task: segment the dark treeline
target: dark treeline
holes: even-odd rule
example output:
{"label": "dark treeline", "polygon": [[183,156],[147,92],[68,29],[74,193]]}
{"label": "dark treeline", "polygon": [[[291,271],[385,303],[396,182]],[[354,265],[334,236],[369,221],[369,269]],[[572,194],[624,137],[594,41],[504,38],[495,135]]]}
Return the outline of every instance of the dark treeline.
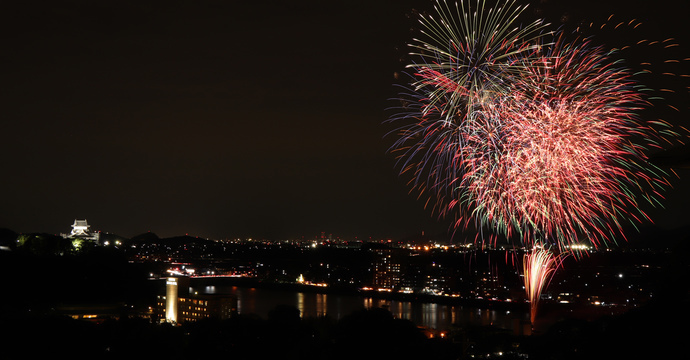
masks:
{"label": "dark treeline", "polygon": [[131,264],[119,251],[95,246],[88,254],[77,254],[60,256],[50,255],[37,255],[20,251],[0,251],[0,272],[2,276],[3,290],[0,297],[0,315],[9,314],[50,315],[56,306],[62,304],[113,303],[146,305],[151,303],[156,295],[147,278],[150,268],[144,264]]}
{"label": "dark treeline", "polygon": [[64,317],[17,318],[7,316],[2,323],[6,336],[2,339],[4,346],[3,353],[19,355],[15,358],[37,358],[43,356],[69,355],[73,358],[120,359],[134,356],[138,358],[195,359],[222,356],[235,359],[263,359],[274,358],[285,359],[422,358],[432,355],[438,359],[455,359],[461,350],[458,343],[427,338],[422,331],[409,321],[394,318],[388,310],[380,309],[361,310],[336,322],[328,317],[302,319],[297,309],[293,307],[276,307],[266,319],[251,315],[238,315],[226,320],[208,319],[175,326],[154,323],[142,318],[124,318],[108,320],[98,324]]}

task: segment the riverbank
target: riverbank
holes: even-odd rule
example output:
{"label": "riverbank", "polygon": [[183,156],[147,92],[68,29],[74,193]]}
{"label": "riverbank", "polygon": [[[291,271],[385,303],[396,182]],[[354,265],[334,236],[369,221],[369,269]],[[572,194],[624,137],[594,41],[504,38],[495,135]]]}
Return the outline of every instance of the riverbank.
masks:
{"label": "riverbank", "polygon": [[[215,277],[213,278],[192,278],[190,285],[201,289],[206,286],[213,285],[217,288],[231,287],[264,289],[283,292],[325,294],[341,296],[350,296],[396,302],[408,302],[414,304],[435,304],[452,307],[454,306],[469,309],[496,311],[502,313],[509,313],[518,318],[523,314],[527,317],[530,311],[530,304],[526,302],[495,301],[483,299],[469,299],[456,297],[415,294],[407,294],[341,287],[325,287],[291,283],[280,283],[250,278],[231,278]],[[546,300],[540,303],[537,317],[532,331],[536,333],[544,333],[553,325],[564,320],[596,321],[602,318],[619,315],[630,310],[630,308],[591,306],[555,302]]]}

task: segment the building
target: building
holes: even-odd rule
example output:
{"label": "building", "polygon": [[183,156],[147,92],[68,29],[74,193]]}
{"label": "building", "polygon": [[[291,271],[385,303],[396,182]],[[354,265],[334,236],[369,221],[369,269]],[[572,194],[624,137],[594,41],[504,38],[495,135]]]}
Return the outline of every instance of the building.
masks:
{"label": "building", "polygon": [[237,301],[235,297],[230,295],[189,294],[189,278],[181,276],[179,277],[169,277],[166,281],[166,295],[158,295],[157,308],[162,322],[177,323],[182,323],[190,321],[196,321],[207,318],[227,319],[237,312]]}
{"label": "building", "polygon": [[395,289],[399,286],[401,277],[401,265],[398,256],[395,254],[393,249],[374,249],[376,256],[373,264],[373,287],[376,289],[387,290],[391,290]]}
{"label": "building", "polygon": [[81,220],[75,219],[70,234],[60,234],[64,238],[76,238],[93,241],[98,243],[100,239],[100,232],[93,232],[89,230],[90,226],[86,220]]}

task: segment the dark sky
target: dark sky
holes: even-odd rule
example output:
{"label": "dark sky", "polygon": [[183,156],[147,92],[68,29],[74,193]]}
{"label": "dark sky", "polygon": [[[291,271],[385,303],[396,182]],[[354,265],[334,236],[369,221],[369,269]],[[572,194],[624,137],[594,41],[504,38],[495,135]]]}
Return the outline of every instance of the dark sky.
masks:
{"label": "dark sky", "polygon": [[[0,4],[0,95],[2,139],[0,143],[0,226],[20,232],[68,232],[74,219],[87,219],[94,229],[130,237],[150,230],[162,236],[187,234],[210,238],[255,237],[277,238],[314,237],[322,232],[343,238],[400,238],[421,233],[445,233],[449,225],[434,218],[407,190],[386,150],[391,140],[385,138],[388,100],[395,92],[393,74],[401,69],[400,57],[405,53],[404,43],[410,38],[410,10],[428,8],[428,1],[129,1],[54,0]],[[652,31],[682,40],[688,39],[682,1],[629,1],[623,12],[646,17]],[[568,23],[617,11],[616,1],[593,7],[594,1],[532,1],[535,8]],[[678,181],[658,224],[672,227],[689,218],[684,185],[690,178],[687,170],[678,170],[687,177]],[[690,57],[688,42],[682,57]]]}

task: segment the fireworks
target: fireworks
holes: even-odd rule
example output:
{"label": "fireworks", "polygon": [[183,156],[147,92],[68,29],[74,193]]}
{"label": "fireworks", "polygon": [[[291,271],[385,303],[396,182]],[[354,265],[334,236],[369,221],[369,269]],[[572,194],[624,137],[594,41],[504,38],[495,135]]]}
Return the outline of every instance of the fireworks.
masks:
{"label": "fireworks", "polygon": [[649,147],[657,145],[662,134],[673,134],[664,129],[660,131],[652,126],[666,127],[662,122],[644,122],[636,114],[647,105],[640,85],[633,80],[633,74],[607,51],[585,39],[566,40],[564,33],[549,33],[541,20],[520,28],[515,22],[525,9],[510,1],[497,8],[487,8],[483,2],[461,1],[453,10],[442,1],[437,4],[438,19],[423,15],[420,20],[424,36],[412,42],[412,54],[421,60],[408,66],[413,72],[408,91],[401,94],[403,106],[390,120],[401,125],[393,151],[398,154],[402,173],[412,173],[412,188],[427,197],[427,203],[441,216],[455,216],[455,227],[466,226],[473,221],[477,228],[491,230],[492,237],[518,238],[522,245],[531,247],[543,239],[554,241],[559,251],[564,251],[584,237],[597,247],[613,242],[625,224],[644,221],[647,217],[641,209],[640,200],[658,203],[661,190],[668,185],[661,170],[650,165],[645,154]]}
{"label": "fireworks", "polygon": [[[446,3],[438,3],[436,7],[439,17],[424,16],[419,20],[423,28],[422,35],[427,40],[415,39],[412,45],[413,55],[421,59],[421,63],[408,66],[415,71],[409,94],[402,94],[403,107],[391,120],[406,123],[399,130],[399,137],[395,147],[400,154],[402,172],[413,172],[412,188],[421,194],[429,193],[430,204],[442,215],[450,214],[458,200],[455,188],[464,171],[459,153],[473,149],[472,139],[487,137],[482,132],[490,131],[492,125],[487,118],[478,116],[485,103],[506,90],[505,85],[508,77],[519,77],[523,66],[512,66],[512,58],[533,51],[537,45],[525,43],[525,39],[536,39],[541,36],[542,24],[539,20],[523,28],[516,27],[517,19],[525,9],[509,1],[498,9],[487,8],[483,2],[478,2],[473,10],[464,2],[459,2],[453,10]],[[470,11],[475,11],[476,16],[469,17]]]}
{"label": "fireworks", "polygon": [[677,135],[665,121],[641,119],[639,115],[652,102],[631,70],[625,67],[615,52],[596,45],[590,39],[554,31],[538,19],[523,27],[517,23],[526,9],[504,0],[497,8],[490,8],[481,0],[460,0],[453,9],[441,0],[436,4],[436,16],[420,16],[422,35],[410,45],[416,62],[408,65],[410,80],[399,99],[402,105],[389,121],[399,124],[392,152],[397,153],[401,174],[411,174],[411,188],[427,198],[426,202],[440,217],[452,217],[455,230],[473,224],[478,230],[490,229],[489,242],[503,236],[533,251],[524,258],[525,289],[532,306],[531,317],[533,322],[540,293],[563,258],[584,238],[595,248],[607,246],[623,233],[624,226],[650,220],[642,209],[642,202],[660,205],[661,191],[669,185],[665,172],[649,163],[647,153]]}
{"label": "fireworks", "polygon": [[551,277],[562,260],[559,256],[554,256],[551,252],[540,247],[535,247],[531,253],[525,253],[524,258],[523,267],[524,283],[527,295],[530,302],[530,319],[533,324],[536,317],[538,303],[541,296],[541,292],[545,288]]}
{"label": "fireworks", "polygon": [[613,240],[615,234],[622,234],[623,220],[640,221],[646,217],[633,190],[646,187],[651,194],[646,199],[655,199],[667,183],[660,171],[649,166],[644,152],[648,145],[631,141],[637,135],[643,140],[652,139],[653,129],[643,123],[635,114],[644,106],[644,100],[629,72],[621,69],[600,48],[592,47],[586,42],[575,46],[558,41],[548,46],[548,52],[527,60],[525,75],[511,80],[509,95],[496,97],[485,112],[499,123],[490,150],[486,145],[487,139],[477,139],[472,150],[479,146],[491,156],[465,156],[463,160],[468,170],[459,184],[466,193],[465,206],[472,208],[481,225],[498,230],[510,238],[516,232],[528,247],[540,238],[554,239],[561,252],[581,236],[587,238],[597,247]]}

